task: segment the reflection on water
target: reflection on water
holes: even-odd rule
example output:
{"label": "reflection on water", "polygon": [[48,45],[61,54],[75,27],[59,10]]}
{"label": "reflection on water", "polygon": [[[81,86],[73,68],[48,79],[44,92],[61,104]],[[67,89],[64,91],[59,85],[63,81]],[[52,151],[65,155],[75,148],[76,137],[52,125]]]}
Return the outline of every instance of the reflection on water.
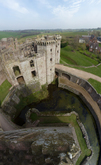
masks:
{"label": "reflection on water", "polygon": [[64,90],[60,88],[56,88],[55,86],[51,85],[49,87],[50,97],[47,99],[40,102],[39,104],[35,105],[34,103],[29,106],[30,108],[33,107],[37,108],[40,112],[45,111],[64,111],[68,112],[75,111],[79,114],[79,117],[82,122],[83,123],[88,134],[89,140],[92,147],[94,153],[91,159],[91,160],[88,161],[87,165],[97,165],[97,162],[99,154],[99,149],[100,149],[98,140],[96,131],[96,127],[95,122],[89,110],[79,97],[72,93],[66,90]]}

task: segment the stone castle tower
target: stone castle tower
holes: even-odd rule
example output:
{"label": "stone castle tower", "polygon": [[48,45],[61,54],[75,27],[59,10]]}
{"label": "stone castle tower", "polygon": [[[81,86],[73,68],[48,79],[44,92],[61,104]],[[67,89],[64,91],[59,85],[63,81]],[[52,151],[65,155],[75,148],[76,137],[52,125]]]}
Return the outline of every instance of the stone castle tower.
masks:
{"label": "stone castle tower", "polygon": [[[33,42],[30,38],[29,40],[27,39],[25,44],[20,45],[17,43],[17,39],[14,39],[12,46],[10,45],[12,44],[7,44],[5,40],[5,48],[2,49],[0,54],[2,61],[2,67],[6,74],[6,76],[9,80],[13,86],[15,86],[19,84],[23,84],[25,83],[26,85],[33,84],[39,81],[40,85],[47,84],[45,83],[49,84],[54,80],[55,72],[55,64],[60,62],[60,53],[61,37],[60,35],[56,35],[54,36],[44,36],[40,38],[37,37]],[[12,41],[11,38],[10,41]]]}

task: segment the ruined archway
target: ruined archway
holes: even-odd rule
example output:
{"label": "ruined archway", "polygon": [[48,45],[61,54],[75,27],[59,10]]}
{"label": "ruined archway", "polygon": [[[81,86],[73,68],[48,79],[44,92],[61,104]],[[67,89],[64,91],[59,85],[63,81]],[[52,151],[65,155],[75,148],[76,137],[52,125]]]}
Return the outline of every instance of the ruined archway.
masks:
{"label": "ruined archway", "polygon": [[21,84],[25,84],[25,80],[24,80],[23,76],[21,76],[17,78],[18,83],[21,85]]}

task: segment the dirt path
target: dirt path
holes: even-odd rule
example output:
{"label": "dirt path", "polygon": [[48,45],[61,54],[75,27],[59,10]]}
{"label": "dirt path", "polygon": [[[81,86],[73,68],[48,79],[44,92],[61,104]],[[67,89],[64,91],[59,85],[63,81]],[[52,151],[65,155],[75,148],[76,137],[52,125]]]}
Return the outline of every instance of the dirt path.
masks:
{"label": "dirt path", "polygon": [[56,63],[55,68],[63,70],[68,72],[69,73],[73,74],[77,76],[87,80],[91,78],[96,80],[100,82],[101,82],[101,77],[95,75],[87,72],[76,69],[66,66],[60,64],[57,64]]}
{"label": "dirt path", "polygon": [[74,89],[79,92],[84,96],[88,103],[90,103],[91,106],[94,110],[98,118],[100,125],[101,127],[101,111],[97,104],[92,98],[86,90],[82,87],[77,84],[74,83],[65,78],[61,77],[59,77],[59,83],[62,84],[66,85]]}
{"label": "dirt path", "polygon": [[16,129],[15,125],[12,124],[14,123],[12,123],[8,120],[6,118],[3,114],[0,113],[0,125],[3,131],[15,130]]}

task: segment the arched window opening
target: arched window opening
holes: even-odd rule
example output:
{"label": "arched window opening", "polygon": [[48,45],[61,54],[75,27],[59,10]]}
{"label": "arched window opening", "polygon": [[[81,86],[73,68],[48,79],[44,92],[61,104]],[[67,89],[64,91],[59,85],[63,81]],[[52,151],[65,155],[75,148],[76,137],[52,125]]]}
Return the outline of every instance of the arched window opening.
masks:
{"label": "arched window opening", "polygon": [[34,61],[32,59],[30,62],[30,67],[34,67]]}
{"label": "arched window opening", "polygon": [[15,76],[19,76],[21,73],[19,66],[14,66],[13,69]]}

